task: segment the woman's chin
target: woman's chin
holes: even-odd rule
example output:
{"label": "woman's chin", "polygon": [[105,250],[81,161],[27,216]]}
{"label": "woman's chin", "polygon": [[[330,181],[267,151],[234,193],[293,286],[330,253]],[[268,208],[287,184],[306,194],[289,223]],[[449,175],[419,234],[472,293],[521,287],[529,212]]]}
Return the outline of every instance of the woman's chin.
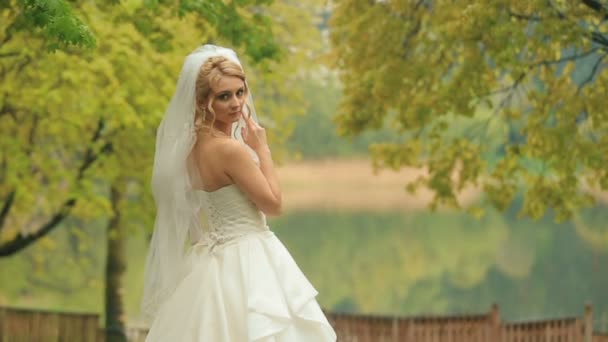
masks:
{"label": "woman's chin", "polygon": [[237,122],[242,116],[242,114],[243,113],[239,112],[235,114],[230,114],[230,116],[233,122]]}

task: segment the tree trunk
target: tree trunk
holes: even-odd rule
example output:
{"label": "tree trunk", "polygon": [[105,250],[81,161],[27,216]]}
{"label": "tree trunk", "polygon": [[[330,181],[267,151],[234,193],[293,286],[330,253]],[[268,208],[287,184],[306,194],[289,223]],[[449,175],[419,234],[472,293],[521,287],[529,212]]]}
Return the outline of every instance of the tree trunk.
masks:
{"label": "tree trunk", "polygon": [[106,338],[106,342],[126,342],[125,319],[123,303],[124,289],[122,283],[122,278],[126,268],[126,235],[125,228],[121,223],[121,216],[119,203],[122,199],[122,188],[118,185],[122,182],[116,181],[111,185],[111,198],[113,214],[108,224],[107,231],[106,283],[105,286],[105,316]]}

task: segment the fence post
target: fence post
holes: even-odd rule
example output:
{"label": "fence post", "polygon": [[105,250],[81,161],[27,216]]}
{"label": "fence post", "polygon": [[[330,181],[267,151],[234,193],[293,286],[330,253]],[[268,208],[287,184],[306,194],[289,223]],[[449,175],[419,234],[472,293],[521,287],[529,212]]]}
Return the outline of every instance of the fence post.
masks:
{"label": "fence post", "polygon": [[399,330],[398,321],[398,317],[393,317],[392,320],[392,341],[397,342],[399,341],[399,333],[398,328]]}
{"label": "fence post", "polygon": [[593,321],[592,308],[591,304],[587,304],[585,307],[584,322],[584,341],[587,342],[592,342],[593,330]]}
{"label": "fence post", "polygon": [[5,317],[6,315],[6,310],[4,307],[0,307],[0,341],[7,341],[8,339],[6,331],[7,330],[6,323],[7,321]]}
{"label": "fence post", "polygon": [[492,341],[502,341],[501,330],[501,324],[500,317],[499,308],[497,303],[493,303],[490,314],[490,325],[491,323],[490,332],[490,336],[491,334]]}

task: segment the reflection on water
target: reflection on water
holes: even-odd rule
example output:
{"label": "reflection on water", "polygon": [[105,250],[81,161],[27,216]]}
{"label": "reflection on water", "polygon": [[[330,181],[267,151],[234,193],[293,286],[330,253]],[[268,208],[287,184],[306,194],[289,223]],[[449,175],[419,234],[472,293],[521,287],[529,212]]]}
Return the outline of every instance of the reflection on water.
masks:
{"label": "reflection on water", "polygon": [[538,221],[518,220],[514,211],[502,214],[491,212],[479,221],[461,213],[395,213],[391,214],[332,212],[303,212],[287,214],[270,220],[271,227],[286,245],[300,266],[320,293],[319,300],[324,307],[339,311],[399,314],[487,312],[493,303],[499,303],[502,316],[506,319],[515,320],[562,316],[581,316],[585,303],[592,303],[597,324],[608,317],[608,245],[604,240],[608,233],[608,215],[602,207],[585,212],[575,223],[556,224],[550,219]]}

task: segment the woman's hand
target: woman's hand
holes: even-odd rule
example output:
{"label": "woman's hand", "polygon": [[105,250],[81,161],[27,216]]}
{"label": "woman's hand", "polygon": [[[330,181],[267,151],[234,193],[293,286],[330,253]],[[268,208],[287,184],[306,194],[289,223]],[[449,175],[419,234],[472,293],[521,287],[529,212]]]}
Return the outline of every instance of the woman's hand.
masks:
{"label": "woman's hand", "polygon": [[258,124],[250,115],[249,117],[245,118],[246,126],[241,129],[241,134],[245,143],[256,152],[260,149],[264,149],[268,148],[266,134],[265,129]]}

